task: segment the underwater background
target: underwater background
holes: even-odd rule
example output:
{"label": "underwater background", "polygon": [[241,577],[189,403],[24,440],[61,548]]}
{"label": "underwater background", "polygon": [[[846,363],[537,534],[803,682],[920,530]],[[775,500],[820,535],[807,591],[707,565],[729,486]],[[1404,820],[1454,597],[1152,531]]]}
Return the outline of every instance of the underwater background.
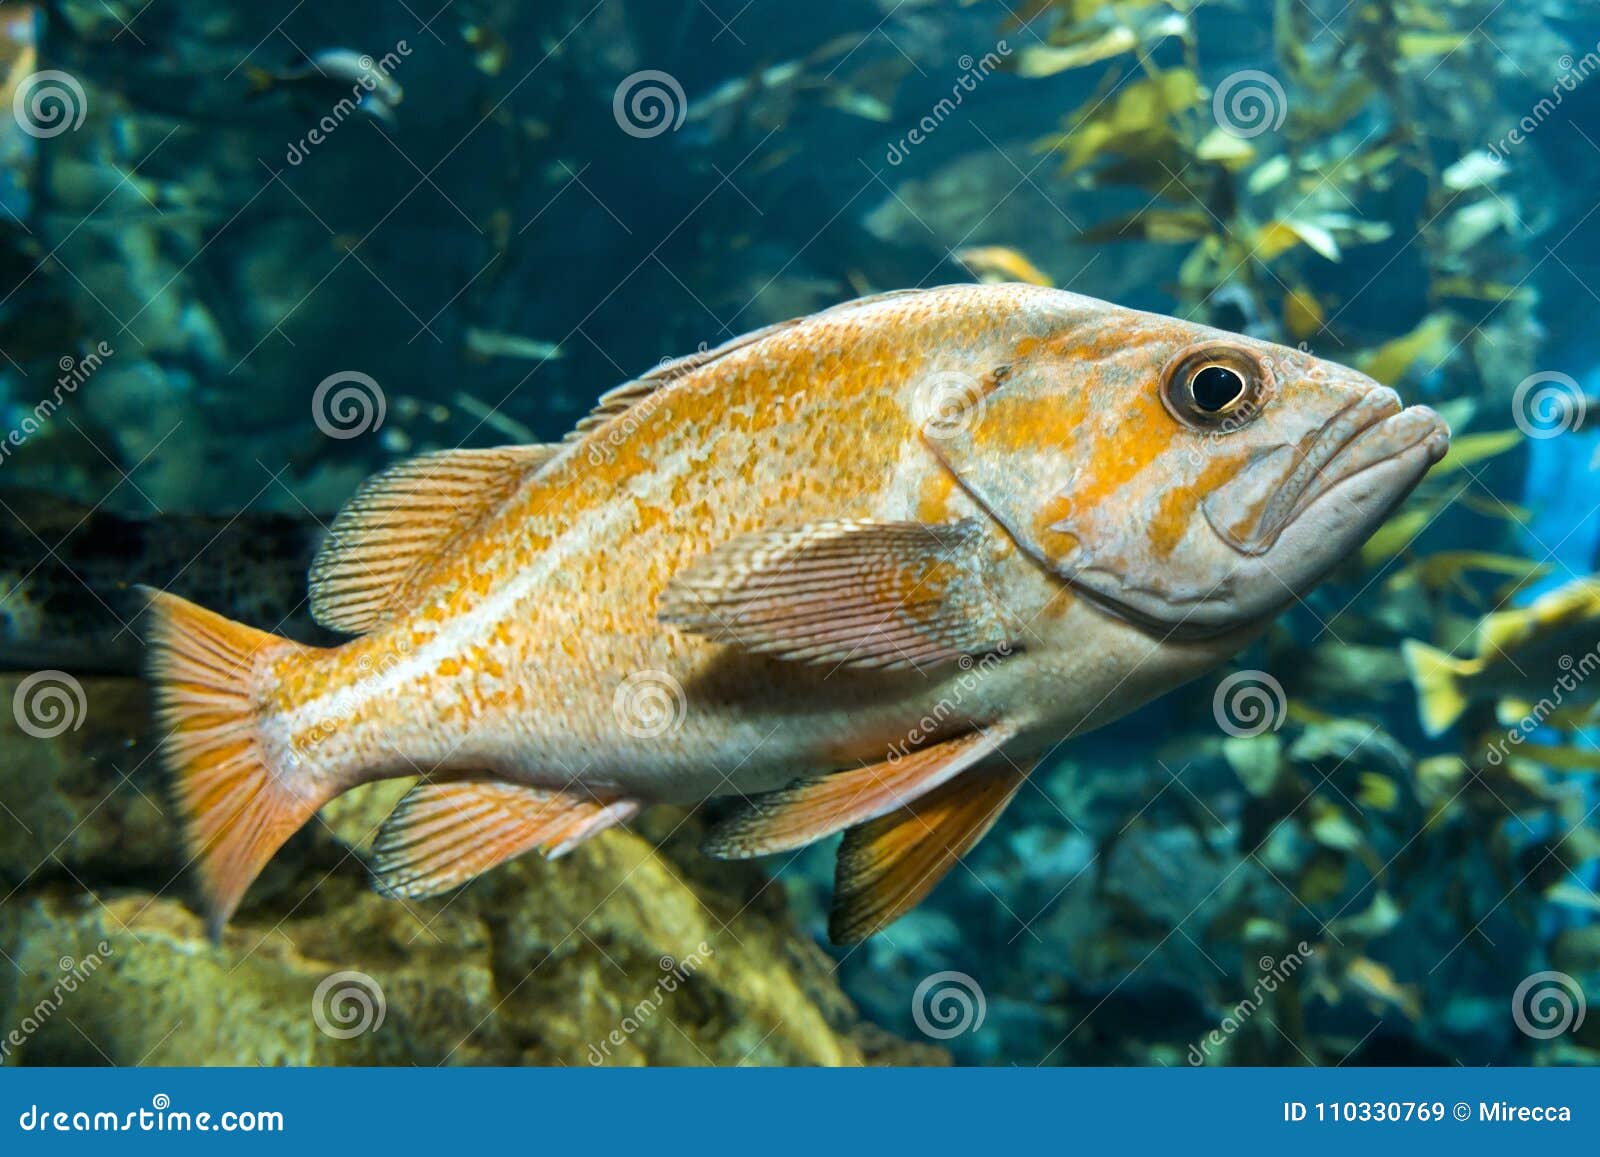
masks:
{"label": "underwater background", "polygon": [[[816,0],[802,9],[768,0],[343,0],[47,0],[0,4],[0,544],[0,1046],[16,1064],[1588,1064],[1600,1059],[1600,838],[1598,834],[1600,600],[1591,584],[1600,538],[1600,12],[1581,0]],[[824,946],[832,846],[759,863],[718,863],[697,853],[704,816],[661,808],[553,863],[524,859],[438,901],[402,905],[373,894],[360,855],[403,784],[374,787],[332,805],[270,865],[220,946],[206,941],[151,739],[131,584],[167,586],[256,625],[318,642],[304,606],[304,570],[330,517],[369,473],[419,451],[560,439],[604,391],[665,359],[868,292],[973,280],[1030,280],[1287,343],[1357,367],[1451,420],[1453,452],[1365,548],[1225,669],[1053,754],[989,837],[912,914],[854,950]],[[1413,640],[1471,661],[1490,617],[1543,658],[1502,662],[1447,726],[1423,726]]]}

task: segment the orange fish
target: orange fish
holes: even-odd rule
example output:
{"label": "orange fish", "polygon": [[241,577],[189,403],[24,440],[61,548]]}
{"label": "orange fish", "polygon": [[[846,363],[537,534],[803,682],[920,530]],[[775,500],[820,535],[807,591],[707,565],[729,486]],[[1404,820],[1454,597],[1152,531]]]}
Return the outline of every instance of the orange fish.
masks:
{"label": "orange fish", "polygon": [[653,803],[742,796],[742,806],[710,833],[710,854],[740,858],[786,851],[843,830],[830,932],[837,942],[859,941],[912,907],[989,828],[1044,752],[1218,665],[1363,542],[1447,449],[1442,420],[1360,374],[1297,351],[1058,291],[1010,283],[902,291],[845,304],[664,365],[610,393],[562,444],[450,451],[406,462],[368,481],[338,518],[311,572],[311,610],[321,624],[359,637],[331,649],[306,648],[152,591],[151,665],[170,769],[216,933],[272,853],[328,800],[375,779],[422,775],[378,834],[374,866],[380,888],[407,897],[434,895],[535,847],[556,855]]}

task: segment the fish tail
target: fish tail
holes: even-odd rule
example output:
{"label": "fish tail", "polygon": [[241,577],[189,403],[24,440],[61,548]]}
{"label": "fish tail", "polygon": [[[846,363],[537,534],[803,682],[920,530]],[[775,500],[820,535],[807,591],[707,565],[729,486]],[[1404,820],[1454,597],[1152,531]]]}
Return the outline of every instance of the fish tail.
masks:
{"label": "fish tail", "polygon": [[1428,737],[1437,737],[1450,728],[1466,709],[1469,701],[1461,686],[1461,679],[1472,671],[1470,661],[1455,658],[1441,650],[1416,640],[1406,640],[1402,645],[1402,653],[1418,697],[1419,718]]}
{"label": "fish tail", "polygon": [[310,651],[288,640],[232,621],[169,593],[143,588],[153,623],[147,635],[148,677],[154,688],[162,758],[173,781],[174,796],[183,824],[190,862],[197,865],[209,935],[216,940],[247,889],[274,853],[340,789],[270,753],[262,737],[263,706],[255,688],[261,660],[289,649]]}

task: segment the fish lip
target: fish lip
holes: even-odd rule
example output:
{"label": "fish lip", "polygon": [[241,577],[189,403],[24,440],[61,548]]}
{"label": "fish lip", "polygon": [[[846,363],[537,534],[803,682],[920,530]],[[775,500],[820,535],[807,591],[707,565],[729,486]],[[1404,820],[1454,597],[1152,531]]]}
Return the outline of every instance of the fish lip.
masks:
{"label": "fish lip", "polygon": [[1385,387],[1377,387],[1333,415],[1299,458],[1250,530],[1242,534],[1227,526],[1209,501],[1202,507],[1210,528],[1231,548],[1245,555],[1263,555],[1273,548],[1285,530],[1315,504],[1345,482],[1369,468],[1399,456],[1425,442],[1429,444],[1428,468],[1437,462],[1448,449],[1449,430],[1435,412],[1424,406],[1404,407],[1396,393]]}

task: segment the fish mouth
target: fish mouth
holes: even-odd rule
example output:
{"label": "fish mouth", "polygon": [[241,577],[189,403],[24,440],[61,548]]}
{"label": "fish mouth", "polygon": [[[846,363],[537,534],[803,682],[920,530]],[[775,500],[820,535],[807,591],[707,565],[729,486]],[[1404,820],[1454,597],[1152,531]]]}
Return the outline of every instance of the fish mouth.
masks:
{"label": "fish mouth", "polygon": [[1350,480],[1375,467],[1407,456],[1417,459],[1413,477],[1395,493],[1392,505],[1397,505],[1448,449],[1450,431],[1441,418],[1427,406],[1404,408],[1395,392],[1380,386],[1335,414],[1308,444],[1280,446],[1256,461],[1234,484],[1210,496],[1202,506],[1207,521],[1219,538],[1242,555],[1261,555],[1271,551],[1287,528]]}

